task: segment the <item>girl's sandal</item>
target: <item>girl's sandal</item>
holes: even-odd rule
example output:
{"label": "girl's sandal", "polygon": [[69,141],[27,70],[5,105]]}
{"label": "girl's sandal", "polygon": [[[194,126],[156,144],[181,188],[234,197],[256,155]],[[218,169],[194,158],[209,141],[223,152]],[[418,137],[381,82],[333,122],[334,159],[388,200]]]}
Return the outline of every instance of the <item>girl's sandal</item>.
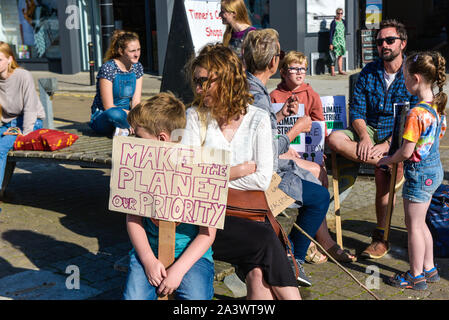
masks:
{"label": "girl's sandal", "polygon": [[350,254],[347,250],[343,250],[337,243],[327,250],[327,251],[331,257],[332,257],[339,262],[347,263],[351,262],[355,262],[357,259],[356,257]]}
{"label": "girl's sandal", "polygon": [[313,242],[311,242],[307,251],[306,258],[305,257],[306,262],[313,264],[320,264],[324,263],[328,261],[328,257],[325,254],[321,253]]}

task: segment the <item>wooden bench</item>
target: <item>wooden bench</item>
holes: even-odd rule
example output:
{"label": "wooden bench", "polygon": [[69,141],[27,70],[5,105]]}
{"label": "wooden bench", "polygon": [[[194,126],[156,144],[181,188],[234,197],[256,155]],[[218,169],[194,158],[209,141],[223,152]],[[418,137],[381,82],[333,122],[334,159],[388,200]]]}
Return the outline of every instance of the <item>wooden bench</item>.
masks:
{"label": "wooden bench", "polygon": [[48,151],[24,151],[20,150],[14,151],[9,151],[5,171],[5,177],[1,188],[0,195],[3,196],[11,178],[16,164],[16,162],[29,162],[52,163],[78,165],[82,167],[111,168],[112,146],[112,139],[97,135],[90,129],[87,124],[78,124],[71,126],[56,129],[78,134],[79,138],[72,146],[59,150],[50,152]]}

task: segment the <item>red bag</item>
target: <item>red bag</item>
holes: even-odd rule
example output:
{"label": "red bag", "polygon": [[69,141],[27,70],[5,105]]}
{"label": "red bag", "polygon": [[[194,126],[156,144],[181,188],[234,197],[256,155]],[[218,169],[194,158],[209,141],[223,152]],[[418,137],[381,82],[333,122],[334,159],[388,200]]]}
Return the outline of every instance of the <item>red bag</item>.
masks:
{"label": "red bag", "polygon": [[38,129],[26,135],[18,135],[14,144],[13,150],[25,150],[48,151],[52,151],[61,149],[69,146],[73,144],[78,138],[76,134],[50,129]]}

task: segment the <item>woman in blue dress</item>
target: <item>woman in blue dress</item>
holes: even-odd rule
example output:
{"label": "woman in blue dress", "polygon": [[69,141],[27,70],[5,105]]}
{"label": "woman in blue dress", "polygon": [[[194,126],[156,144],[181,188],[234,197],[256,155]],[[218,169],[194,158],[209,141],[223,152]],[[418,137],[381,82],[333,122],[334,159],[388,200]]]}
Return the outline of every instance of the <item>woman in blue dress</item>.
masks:
{"label": "woman in blue dress", "polygon": [[109,136],[113,134],[118,135],[125,135],[129,134],[130,127],[127,121],[127,115],[130,109],[139,103],[141,99],[143,68],[139,61],[141,48],[138,35],[133,32],[129,32],[120,30],[116,30],[112,36],[111,42],[104,58],[104,64],[101,66],[97,76],[96,95],[93,102],[91,120],[89,124],[92,129],[99,134]]}

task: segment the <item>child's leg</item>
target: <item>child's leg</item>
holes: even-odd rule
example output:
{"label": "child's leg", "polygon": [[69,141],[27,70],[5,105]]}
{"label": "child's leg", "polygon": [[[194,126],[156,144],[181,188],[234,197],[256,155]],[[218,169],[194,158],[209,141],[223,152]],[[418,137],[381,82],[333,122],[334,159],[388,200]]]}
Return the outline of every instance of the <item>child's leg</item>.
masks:
{"label": "child's leg", "polygon": [[133,254],[130,258],[129,268],[126,283],[123,299],[128,300],[157,300],[156,288],[150,285],[148,280],[143,266],[139,259],[138,260],[137,254]]}
{"label": "child's leg", "polygon": [[429,270],[434,267],[433,262],[433,240],[425,221],[427,210],[430,204],[430,200],[426,202],[412,202],[404,198],[405,221],[408,233],[408,247],[410,267],[410,271],[413,277],[419,275],[423,272],[423,268]]}
{"label": "child's leg", "polygon": [[208,260],[204,258],[200,258],[190,269],[184,276],[178,288],[175,292],[175,296],[177,300],[212,300],[214,293],[213,283],[214,275],[214,264]]}

